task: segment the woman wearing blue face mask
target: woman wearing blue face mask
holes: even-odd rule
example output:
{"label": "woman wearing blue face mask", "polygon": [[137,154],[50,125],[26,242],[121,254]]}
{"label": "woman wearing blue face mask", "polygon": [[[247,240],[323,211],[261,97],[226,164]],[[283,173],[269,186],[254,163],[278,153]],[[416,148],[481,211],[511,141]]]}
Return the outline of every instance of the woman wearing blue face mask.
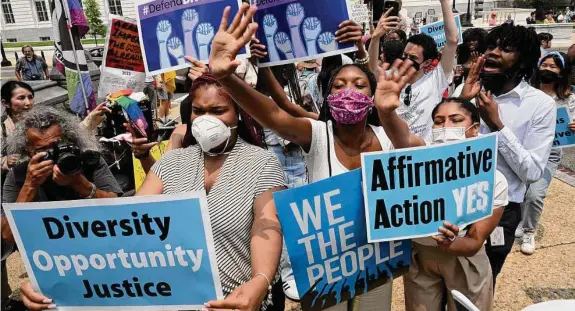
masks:
{"label": "woman wearing blue face mask", "polygon": [[[493,310],[493,287],[491,267],[484,246],[486,239],[496,227],[503,213],[503,209],[508,203],[508,191],[507,182],[503,174],[497,171],[494,189],[493,215],[463,228],[447,222],[440,229],[441,235],[424,238],[414,239],[411,264],[408,274],[404,275],[406,310],[443,310],[447,300],[447,310],[457,310],[450,292],[456,290],[464,294],[481,310]],[[469,101],[451,98],[437,105],[432,112],[433,125],[431,142],[426,142],[421,138],[409,132],[408,124],[399,118],[395,111],[400,102],[394,99],[378,102],[378,109],[383,127],[396,148],[404,148],[438,144],[471,138],[479,136],[480,115],[477,108]],[[382,81],[380,76],[380,83],[384,88],[387,81]]]}
{"label": "woman wearing blue face mask", "polygon": [[[280,137],[301,147],[308,172],[309,182],[314,182],[361,167],[361,152],[389,150],[394,148],[379,124],[374,102],[374,94],[376,99],[376,79],[366,67],[361,65],[347,65],[334,70],[324,91],[325,104],[321,108],[319,120],[294,116],[283,110],[271,99],[253,89],[233,73],[238,64],[235,58],[239,50],[247,43],[257,29],[253,23],[248,30],[248,22],[254,14],[254,8],[249,10],[245,4],[240,10],[234,21],[238,21],[247,10],[246,18],[242,23],[234,22],[228,29],[226,21],[229,16],[229,8],[225,11],[221,28],[213,39],[210,58],[210,66],[211,72],[232,98],[249,114],[264,127],[272,130]],[[392,282],[387,283],[361,296],[356,300],[359,310],[390,310]],[[398,73],[394,82],[396,98],[407,81],[415,72],[410,63],[398,62],[394,68]],[[361,42],[361,28],[350,21],[342,22],[347,30],[341,29],[335,33],[339,42]],[[348,304],[343,302],[326,310],[348,310]],[[306,308],[306,300],[302,296],[302,305]]]}
{"label": "woman wearing blue face mask", "polygon": [[[562,157],[561,149],[557,148],[552,148],[543,176],[537,181],[529,185],[526,193],[522,211],[522,221],[514,234],[518,238],[522,238],[521,252],[527,255],[533,254],[535,250],[535,234],[539,220],[543,210],[544,202],[549,186]],[[557,107],[567,107],[571,117],[575,117],[575,95],[570,91],[572,73],[571,72],[571,63],[566,54],[554,51],[548,53],[539,60],[539,69],[532,78],[531,84],[553,98]],[[569,126],[572,131],[575,131],[575,123],[570,123]]]}

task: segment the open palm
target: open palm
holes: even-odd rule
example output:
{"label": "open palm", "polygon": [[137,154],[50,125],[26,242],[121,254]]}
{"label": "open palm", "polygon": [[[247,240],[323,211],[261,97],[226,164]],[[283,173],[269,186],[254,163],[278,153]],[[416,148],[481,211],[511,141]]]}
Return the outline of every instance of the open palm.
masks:
{"label": "open palm", "polygon": [[412,67],[413,63],[409,60],[404,61],[400,60],[396,60],[391,68],[388,62],[382,66],[380,75],[375,94],[375,100],[374,100],[377,110],[383,112],[391,112],[398,108],[400,104],[399,98],[401,91],[416,72],[415,68]]}
{"label": "open palm", "polygon": [[222,78],[233,74],[236,68],[240,65],[240,61],[236,60],[236,56],[241,49],[246,46],[257,29],[257,23],[250,23],[256,10],[255,8],[249,8],[248,4],[244,3],[236,14],[232,22],[228,28],[228,21],[231,9],[229,6],[225,8],[219,29],[212,42],[209,60],[211,74],[218,78]]}

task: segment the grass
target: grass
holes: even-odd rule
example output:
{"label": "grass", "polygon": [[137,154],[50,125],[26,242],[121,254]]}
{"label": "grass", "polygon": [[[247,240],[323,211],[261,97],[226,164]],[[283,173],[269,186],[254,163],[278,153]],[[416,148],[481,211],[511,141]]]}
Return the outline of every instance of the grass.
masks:
{"label": "grass", "polygon": [[[33,42],[3,42],[4,48],[21,48],[22,46],[29,45],[33,47],[52,46],[54,45],[54,41],[37,41]],[[85,39],[81,40],[82,44],[96,44],[96,40],[94,39]],[[101,38],[103,39],[97,39],[97,43],[99,44],[103,44],[105,43],[105,39]]]}

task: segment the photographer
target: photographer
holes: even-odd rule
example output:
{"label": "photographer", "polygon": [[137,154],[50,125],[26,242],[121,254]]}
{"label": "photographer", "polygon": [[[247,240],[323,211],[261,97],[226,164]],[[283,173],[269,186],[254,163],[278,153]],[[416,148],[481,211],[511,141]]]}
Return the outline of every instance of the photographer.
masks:
{"label": "photographer", "polygon": [[[99,153],[95,152],[97,145],[95,140],[73,115],[50,107],[42,106],[36,106],[23,115],[14,133],[8,140],[8,153],[28,155],[28,161],[17,164],[8,174],[3,189],[2,203],[24,202],[38,202],[117,197],[122,191]],[[6,218],[2,215],[2,236],[3,244],[2,255],[5,255],[4,243],[14,243],[13,237]]]}
{"label": "photographer", "polygon": [[19,81],[25,81],[44,80],[49,79],[48,65],[46,63],[43,58],[37,56],[34,52],[33,48],[29,45],[22,46],[22,53],[25,55],[19,59],[16,65],[15,70],[15,75]]}

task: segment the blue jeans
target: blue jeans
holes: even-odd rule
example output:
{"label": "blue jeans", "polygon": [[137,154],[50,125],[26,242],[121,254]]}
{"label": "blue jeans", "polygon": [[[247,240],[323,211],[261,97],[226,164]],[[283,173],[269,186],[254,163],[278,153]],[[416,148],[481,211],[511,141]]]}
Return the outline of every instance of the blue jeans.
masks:
{"label": "blue jeans", "polygon": [[561,149],[552,149],[550,157],[544,170],[543,176],[537,181],[529,185],[526,194],[523,204],[522,219],[522,224],[524,232],[531,233],[535,233],[541,215],[544,207],[544,200],[547,194],[551,182],[561,159]]}
{"label": "blue jeans", "polygon": [[307,183],[306,165],[305,166],[303,153],[299,147],[293,147],[285,151],[281,145],[272,145],[267,147],[275,153],[281,164],[283,169],[286,183],[289,188],[293,188],[308,184]]}

